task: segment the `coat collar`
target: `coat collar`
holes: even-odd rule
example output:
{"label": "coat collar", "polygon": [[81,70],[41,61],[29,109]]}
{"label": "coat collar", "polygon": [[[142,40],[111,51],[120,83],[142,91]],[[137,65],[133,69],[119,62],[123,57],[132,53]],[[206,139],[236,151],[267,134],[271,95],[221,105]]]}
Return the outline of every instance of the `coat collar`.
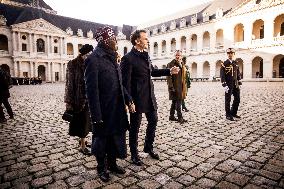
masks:
{"label": "coat collar", "polygon": [[141,57],[142,58],[148,62],[149,62],[150,58],[148,52],[146,51],[141,52],[136,49],[137,48],[132,47],[131,52],[132,52],[137,56]]}
{"label": "coat collar", "polygon": [[95,50],[96,54],[100,56],[100,57],[107,56],[111,58],[116,60],[117,54],[117,53],[108,47],[108,46],[101,43],[99,43],[96,48]]}

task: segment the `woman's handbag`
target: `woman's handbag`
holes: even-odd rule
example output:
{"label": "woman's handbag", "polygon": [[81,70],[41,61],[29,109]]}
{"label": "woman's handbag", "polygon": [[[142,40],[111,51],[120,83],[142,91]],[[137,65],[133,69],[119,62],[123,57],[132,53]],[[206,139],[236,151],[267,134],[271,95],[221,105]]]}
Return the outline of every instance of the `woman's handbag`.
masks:
{"label": "woman's handbag", "polygon": [[63,113],[62,118],[62,119],[66,121],[71,122],[73,119],[74,114],[73,111],[67,111],[67,110]]}

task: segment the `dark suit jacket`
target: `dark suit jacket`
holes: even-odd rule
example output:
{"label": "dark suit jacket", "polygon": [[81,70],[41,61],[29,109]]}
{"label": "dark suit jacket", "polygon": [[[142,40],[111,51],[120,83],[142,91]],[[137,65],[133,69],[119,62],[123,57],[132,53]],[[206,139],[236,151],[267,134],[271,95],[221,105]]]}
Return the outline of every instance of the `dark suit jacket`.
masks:
{"label": "dark suit jacket", "polygon": [[94,51],[85,61],[86,67],[85,74],[86,90],[92,121],[93,122],[103,121],[103,126],[99,127],[93,126],[93,134],[96,136],[107,136],[117,134],[121,134],[126,131],[129,125],[126,111],[125,106],[127,104],[132,100],[130,96],[126,94],[122,84],[122,80],[120,68],[116,61],[116,54],[105,46],[101,44],[99,44]]}
{"label": "dark suit jacket", "polygon": [[233,59],[232,64],[228,58],[221,66],[220,71],[221,82],[223,86],[227,86],[231,88],[231,87],[241,85],[241,82],[238,81],[241,80],[241,74],[240,76],[239,66],[238,66],[236,61],[234,61]]}
{"label": "dark suit jacket", "polygon": [[151,77],[170,76],[170,69],[155,69],[151,63],[150,57],[147,52],[140,52],[133,48],[132,50],[122,58],[121,67],[123,82],[123,84],[128,92],[128,94],[132,97],[136,107],[136,112],[141,113],[146,113],[157,109],[157,105],[156,100],[154,93],[154,86]]}

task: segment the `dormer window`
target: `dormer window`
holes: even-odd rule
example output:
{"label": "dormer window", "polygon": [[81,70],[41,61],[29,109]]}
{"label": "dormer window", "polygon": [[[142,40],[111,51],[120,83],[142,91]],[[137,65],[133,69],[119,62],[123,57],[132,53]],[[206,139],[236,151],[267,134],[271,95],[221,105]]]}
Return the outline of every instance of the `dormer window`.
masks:
{"label": "dormer window", "polygon": [[166,27],[164,23],[161,27],[161,31],[162,33],[166,32]]}
{"label": "dormer window", "polygon": [[176,22],[174,21],[172,21],[170,27],[171,31],[172,30],[176,29]]}
{"label": "dormer window", "polygon": [[186,26],[186,19],[184,18],[182,18],[180,22],[180,28],[182,28]]}

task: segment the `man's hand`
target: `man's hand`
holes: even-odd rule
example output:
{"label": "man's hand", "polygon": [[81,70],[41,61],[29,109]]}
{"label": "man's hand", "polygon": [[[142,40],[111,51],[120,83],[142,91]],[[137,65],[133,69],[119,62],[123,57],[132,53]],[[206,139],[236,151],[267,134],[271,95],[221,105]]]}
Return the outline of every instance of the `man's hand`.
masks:
{"label": "man's hand", "polygon": [[130,113],[135,113],[136,112],[135,105],[133,102],[129,104],[128,108]]}
{"label": "man's hand", "polygon": [[175,74],[179,74],[178,73],[180,69],[181,68],[175,66],[171,68],[170,71],[171,75]]}
{"label": "man's hand", "polygon": [[229,89],[229,87],[227,86],[224,87],[225,93],[228,93]]}

